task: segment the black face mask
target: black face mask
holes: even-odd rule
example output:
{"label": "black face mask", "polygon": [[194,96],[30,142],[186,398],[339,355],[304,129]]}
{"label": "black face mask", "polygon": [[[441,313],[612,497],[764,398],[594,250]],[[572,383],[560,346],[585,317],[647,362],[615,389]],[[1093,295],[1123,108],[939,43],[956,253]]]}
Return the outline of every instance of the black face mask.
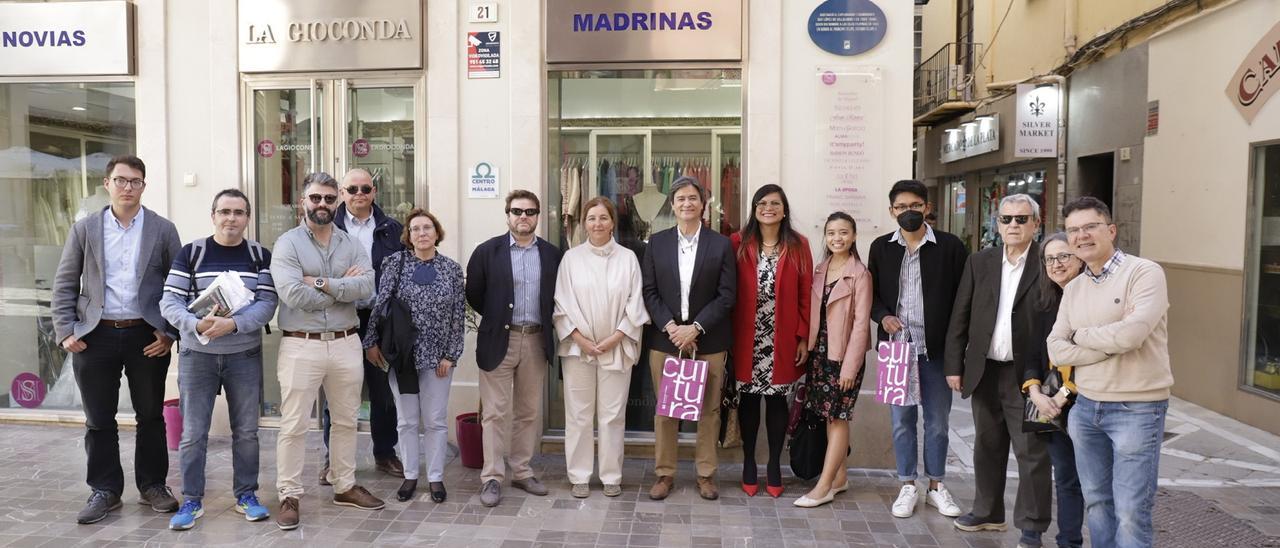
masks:
{"label": "black face mask", "polygon": [[914,232],[920,228],[924,222],[924,216],[923,212],[914,210],[908,210],[897,215],[897,222],[902,229],[908,232]]}

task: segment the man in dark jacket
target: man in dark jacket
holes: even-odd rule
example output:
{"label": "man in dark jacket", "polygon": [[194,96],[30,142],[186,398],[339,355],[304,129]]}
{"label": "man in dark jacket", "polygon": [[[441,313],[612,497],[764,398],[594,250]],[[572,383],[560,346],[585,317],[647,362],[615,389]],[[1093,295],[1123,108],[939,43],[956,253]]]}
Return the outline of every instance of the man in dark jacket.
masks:
{"label": "man in dark jacket", "polygon": [[986,249],[969,258],[957,294],[948,333],[944,369],[951,389],[971,398],[975,433],[974,447],[975,493],[972,511],[956,519],[953,525],[961,531],[1006,530],[1004,499],[1007,461],[1011,444],[1018,462],[1019,480],[1013,522],[1023,532],[1019,546],[1041,546],[1041,536],[1050,523],[1052,491],[1049,456],[1045,442],[1034,433],[1022,431],[1024,402],[1021,388],[1028,381],[1039,381],[1043,336],[1036,317],[1042,267],[1035,238],[1040,222],[1039,204],[1028,194],[1011,194],[1001,200],[997,218],[1003,245]]}
{"label": "man in dark jacket", "polygon": [[480,372],[479,386],[482,414],[484,463],[481,473],[480,501],[484,506],[494,507],[501,501],[501,482],[507,477],[509,465],[512,485],[533,495],[544,496],[549,491],[533,474],[530,462],[541,436],[539,413],[542,408],[548,367],[556,347],[552,319],[556,278],[561,251],[535,234],[541,207],[538,197],[528,190],[514,190],[507,196],[505,209],[509,231],[477,246],[468,261],[465,288],[467,303],[482,316],[477,336],[476,357]]}
{"label": "man in dark jacket", "polygon": [[[918,357],[921,403],[918,407],[923,409],[925,433],[924,446],[925,473],[930,481],[925,501],[947,517],[957,517],[962,513],[943,484],[948,444],[948,422],[952,399],[942,368],[948,326],[955,297],[967,256],[963,243],[952,234],[935,230],[923,221],[929,212],[926,186],[919,181],[903,180],[894,184],[889,194],[890,210],[900,228],[873,241],[870,247],[868,266],[874,283],[872,319],[879,323],[879,341],[904,331]],[[891,407],[894,446],[898,479],[904,483],[891,511],[896,518],[911,517],[919,497],[915,482],[917,478],[917,406],[895,406]]]}
{"label": "man in dark jacket", "polygon": [[[342,179],[342,193],[343,203],[336,209],[334,221],[335,226],[353,236],[370,255],[375,274],[375,289],[382,273],[382,262],[385,257],[404,249],[401,239],[403,228],[399,222],[385,214],[376,203],[377,187],[371,173],[361,168],[353,168]],[[404,477],[403,466],[395,451],[398,440],[396,409],[386,373],[366,360],[364,366],[370,404],[370,425],[373,453],[377,469],[394,477]],[[356,303],[361,340],[365,336],[374,299],[374,296]],[[330,428],[329,412],[326,406],[323,423],[325,447],[328,447]],[[320,484],[325,485],[328,468],[327,453],[320,472]]]}

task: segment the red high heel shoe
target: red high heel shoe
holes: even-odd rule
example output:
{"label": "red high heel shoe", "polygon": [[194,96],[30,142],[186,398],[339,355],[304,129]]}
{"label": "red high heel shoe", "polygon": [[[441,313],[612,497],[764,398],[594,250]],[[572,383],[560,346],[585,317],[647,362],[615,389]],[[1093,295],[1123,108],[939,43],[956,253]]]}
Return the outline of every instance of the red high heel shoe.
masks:
{"label": "red high heel shoe", "polygon": [[780,485],[778,486],[766,485],[766,490],[770,496],[774,498],[778,498],[782,495],[784,491],[784,487]]}
{"label": "red high heel shoe", "polygon": [[757,482],[757,484],[748,484],[744,482],[741,485],[743,490],[748,496],[753,497],[758,493],[759,486]]}

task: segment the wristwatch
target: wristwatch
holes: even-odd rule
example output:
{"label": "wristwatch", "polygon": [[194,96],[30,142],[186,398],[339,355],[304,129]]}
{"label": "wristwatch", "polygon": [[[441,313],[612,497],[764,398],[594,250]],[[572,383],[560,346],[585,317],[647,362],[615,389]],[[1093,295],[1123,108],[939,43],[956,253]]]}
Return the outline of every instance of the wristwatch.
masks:
{"label": "wristwatch", "polygon": [[323,278],[316,278],[313,285],[316,289],[321,290],[325,289],[326,284],[326,280]]}

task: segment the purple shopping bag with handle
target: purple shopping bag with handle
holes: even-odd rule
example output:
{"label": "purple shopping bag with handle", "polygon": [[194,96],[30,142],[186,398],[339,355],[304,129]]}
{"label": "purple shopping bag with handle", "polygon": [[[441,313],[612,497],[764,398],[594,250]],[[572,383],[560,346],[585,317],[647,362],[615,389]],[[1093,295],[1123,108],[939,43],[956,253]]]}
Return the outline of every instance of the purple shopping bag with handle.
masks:
{"label": "purple shopping bag with handle", "polygon": [[906,340],[896,340],[892,336],[889,341],[880,341],[878,346],[876,402],[902,406],[913,406],[920,404],[919,372],[918,358],[911,343]]}
{"label": "purple shopping bag with handle", "polygon": [[696,356],[689,358],[668,355],[665,359],[657,395],[657,415],[682,420],[696,421],[700,419],[705,392],[705,386],[708,375],[708,363],[704,360],[697,360]]}

